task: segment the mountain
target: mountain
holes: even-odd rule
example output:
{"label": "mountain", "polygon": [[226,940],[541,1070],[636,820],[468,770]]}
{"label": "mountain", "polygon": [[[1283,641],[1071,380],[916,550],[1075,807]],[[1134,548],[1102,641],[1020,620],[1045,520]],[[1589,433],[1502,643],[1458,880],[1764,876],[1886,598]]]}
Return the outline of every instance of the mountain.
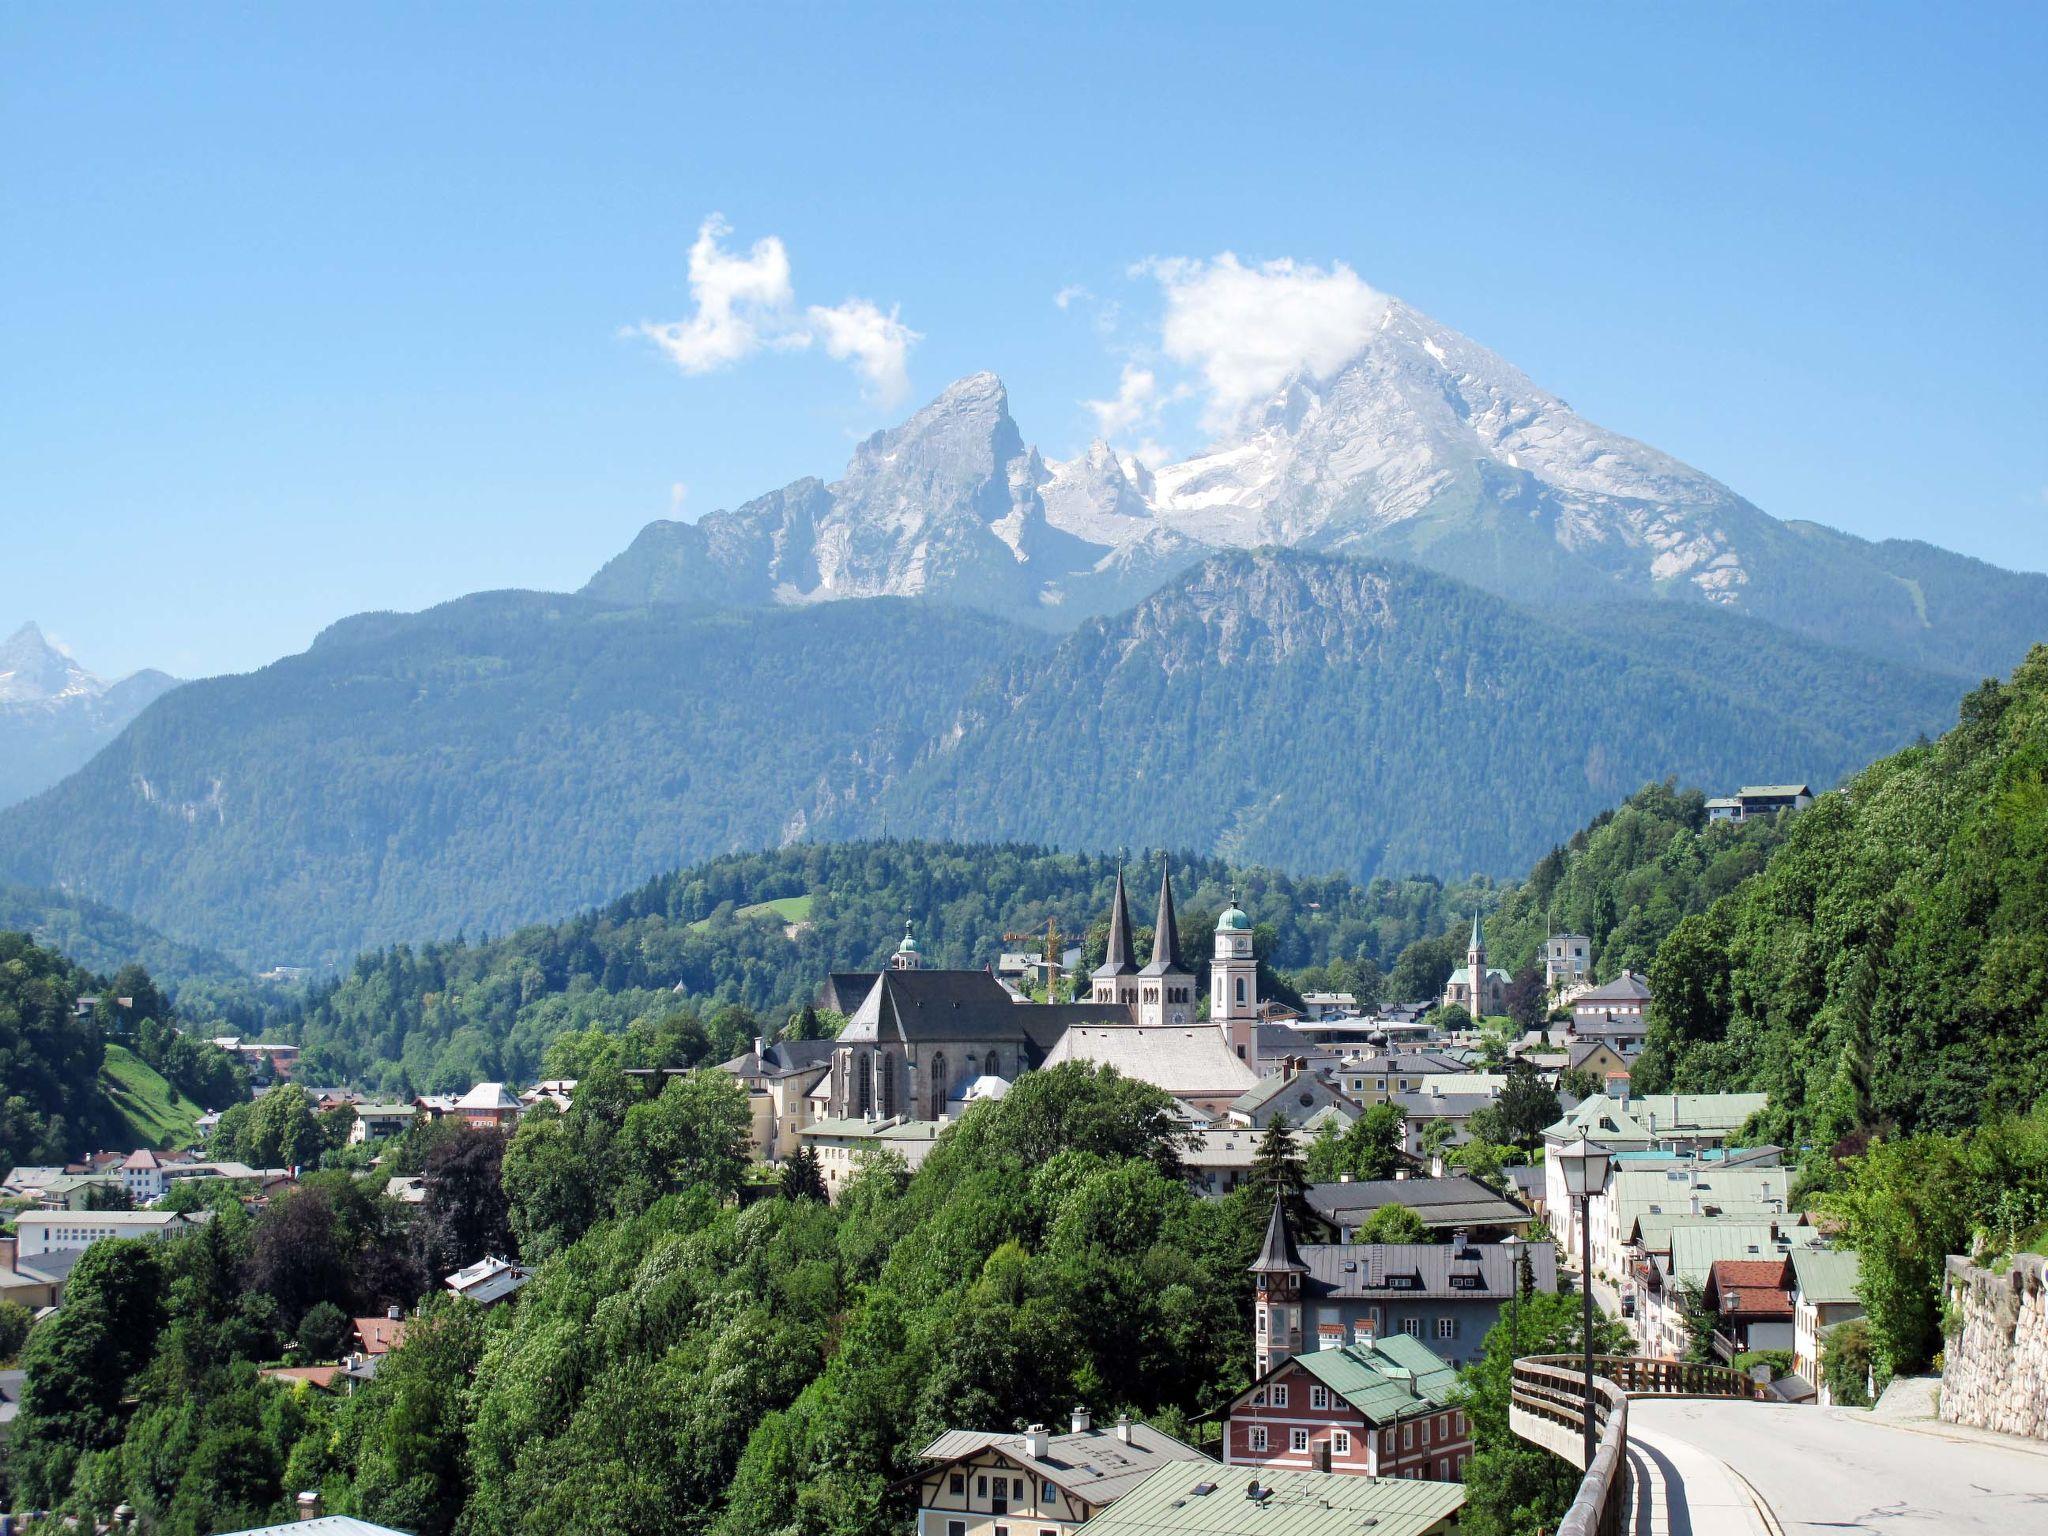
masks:
{"label": "mountain", "polygon": [[1641,782],[1671,774],[1715,786],[1788,777],[1825,782],[1952,716],[1954,683],[1723,616],[1648,609],[1657,624],[1593,635],[1410,565],[1272,550],[1216,555],[1134,607],[1059,638],[962,609],[902,597],[734,610],[529,593],[487,593],[415,615],[369,614],[333,626],[305,653],[248,675],[189,683],[157,702],[84,769],[35,801],[0,813],[0,877],[126,910],[181,942],[217,948],[247,967],[338,964],[362,948],[557,918],[693,859],[815,838],[900,834],[1005,837],[1101,850],[1136,842],[1352,876],[1515,871]]}
{"label": "mountain", "polygon": [[1330,376],[1296,375],[1224,443],[1154,472],[1096,442],[1074,460],[1050,463],[1025,444],[994,374],[964,378],[903,425],[865,441],[839,482],[807,481],[693,524],[655,522],[590,582],[588,593],[621,602],[805,603],[862,595],[933,595],[1059,628],[1124,607],[1214,550],[1272,545],[1405,558],[1530,606],[1664,599],[1750,617],[1825,643],[1971,680],[2007,670],[2048,627],[2048,576],[2013,573],[1921,543],[1867,541],[1810,523],[1777,521],[1716,480],[1655,449],[1593,424],[1488,349],[1392,300],[1365,345]]}
{"label": "mountain", "polygon": [[880,811],[944,834],[1110,847],[1124,841],[1216,851],[1231,859],[1368,876],[1424,869],[1446,874],[1523,869],[1569,831],[1645,782],[1668,775],[1715,786],[1783,777],[1827,783],[1912,733],[1952,718],[1956,690],[1945,679],[1827,652],[1758,624],[1727,654],[1672,655],[1669,632],[1587,634],[1411,565],[1269,549],[1213,557],[1122,615],[1086,622],[1050,655],[1015,663],[975,692],[948,731],[883,795]]}
{"label": "mountain", "polygon": [[791,840],[846,804],[864,804],[941,730],[967,691],[996,665],[1050,642],[988,616],[896,600],[805,609],[702,613],[668,606],[623,610],[577,596],[508,592],[475,595],[416,615],[365,614],[328,628],[306,652],[249,674],[191,682],[159,700],[83,769],[35,801],[0,812],[0,878],[114,906],[182,941],[219,948],[247,967],[336,964],[369,944],[490,930],[574,910],[692,859]]}
{"label": "mountain", "polygon": [[113,683],[104,682],[47,641],[37,625],[30,621],[0,644],[0,807],[34,795],[78,768],[153,700],[177,685],[177,680],[154,670],[141,671]]}

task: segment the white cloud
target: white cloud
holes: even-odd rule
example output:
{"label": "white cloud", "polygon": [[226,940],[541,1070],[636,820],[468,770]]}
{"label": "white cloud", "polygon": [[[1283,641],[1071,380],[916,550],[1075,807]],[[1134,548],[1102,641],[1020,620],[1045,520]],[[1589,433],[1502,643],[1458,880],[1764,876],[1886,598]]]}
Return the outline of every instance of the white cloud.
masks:
{"label": "white cloud", "polygon": [[894,306],[886,314],[869,300],[851,299],[835,307],[812,306],[806,313],[811,327],[831,358],[852,362],[867,384],[870,395],[886,405],[900,400],[908,390],[907,355],[910,346],[922,337],[902,323]]}
{"label": "white cloud", "polygon": [[921,336],[902,324],[894,307],[885,314],[871,301],[852,298],[837,306],[812,306],[798,313],[788,251],[778,236],[759,238],[743,255],[727,250],[722,243],[732,228],[715,212],[704,220],[690,249],[688,281],[696,312],[682,321],[641,323],[627,332],[647,337],[685,374],[702,374],[735,364],[763,349],[800,350],[817,340],[832,359],[851,362],[872,395],[888,403],[907,389],[907,351]]}
{"label": "white cloud", "polygon": [[1325,378],[1357,354],[1385,313],[1389,298],[1368,285],[1341,262],[1326,269],[1285,259],[1249,266],[1227,252],[1209,261],[1180,258],[1150,261],[1133,270],[1157,279],[1166,298],[1159,343],[1165,356],[1196,371],[1206,398],[1204,422],[1212,430],[1225,430],[1299,371]]}
{"label": "white cloud", "polygon": [[1089,400],[1082,402],[1096,418],[1098,431],[1104,438],[1114,438],[1151,421],[1156,414],[1159,393],[1157,376],[1152,370],[1127,362],[1122,369],[1117,397],[1110,400]]}
{"label": "white cloud", "polygon": [[1052,298],[1057,309],[1066,310],[1075,301],[1091,299],[1093,295],[1085,286],[1078,284],[1070,284],[1059,289]]}
{"label": "white cloud", "polygon": [[676,480],[670,486],[669,505],[671,517],[680,515],[688,496],[688,487],[686,483]]}

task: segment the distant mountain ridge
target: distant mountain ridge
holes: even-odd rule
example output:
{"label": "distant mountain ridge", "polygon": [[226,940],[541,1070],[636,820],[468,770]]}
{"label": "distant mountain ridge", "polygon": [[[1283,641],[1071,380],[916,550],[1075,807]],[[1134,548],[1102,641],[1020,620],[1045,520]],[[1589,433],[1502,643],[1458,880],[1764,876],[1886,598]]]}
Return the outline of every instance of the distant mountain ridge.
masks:
{"label": "distant mountain ridge", "polygon": [[1183,462],[1149,470],[1098,441],[1070,462],[1048,462],[1021,437],[999,378],[987,372],[959,380],[905,423],[866,440],[838,482],[805,479],[733,510],[651,524],[584,589],[609,601],[781,605],[874,595],[933,595],[1055,628],[1123,608],[1214,551],[1267,545],[1402,557],[1525,604],[1661,598],[1701,602],[1855,651],[1971,679],[2007,670],[2048,626],[2048,576],[2010,572],[1921,543],[1867,541],[1807,522],[1780,522],[1710,477],[1651,447],[1592,424],[1491,351],[1394,300],[1363,349],[1326,379],[1298,374],[1229,440]]}
{"label": "distant mountain ridge", "polygon": [[0,808],[23,800],[52,785],[82,765],[152,701],[178,685],[178,680],[158,671],[144,670],[109,684],[48,641],[33,620],[0,643]]}
{"label": "distant mountain ridge", "polygon": [[1643,623],[1574,627],[1401,562],[1271,549],[1214,555],[1135,606],[1057,637],[972,610],[901,598],[731,609],[518,592],[482,594],[415,615],[363,614],[329,628],[307,652],[247,675],[188,684],[157,703],[84,769],[35,802],[0,813],[0,878],[100,901],[248,967],[338,963],[365,947],[557,918],[694,859],[806,840],[877,835],[1017,836],[1096,851],[1138,841],[1348,876],[1513,872],[1645,780],[1673,774],[1708,785],[1793,775],[1824,783],[1954,716],[1954,683],[1696,607],[1636,610]]}

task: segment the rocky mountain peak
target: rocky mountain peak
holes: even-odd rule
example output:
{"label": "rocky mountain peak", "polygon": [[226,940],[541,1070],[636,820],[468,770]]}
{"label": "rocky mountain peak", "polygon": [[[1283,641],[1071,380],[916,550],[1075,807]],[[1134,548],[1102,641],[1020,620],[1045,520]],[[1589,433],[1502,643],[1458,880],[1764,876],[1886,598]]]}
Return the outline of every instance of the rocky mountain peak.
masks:
{"label": "rocky mountain peak", "polygon": [[32,703],[68,696],[95,696],[105,691],[106,684],[49,642],[33,620],[24,624],[0,645],[0,703]]}

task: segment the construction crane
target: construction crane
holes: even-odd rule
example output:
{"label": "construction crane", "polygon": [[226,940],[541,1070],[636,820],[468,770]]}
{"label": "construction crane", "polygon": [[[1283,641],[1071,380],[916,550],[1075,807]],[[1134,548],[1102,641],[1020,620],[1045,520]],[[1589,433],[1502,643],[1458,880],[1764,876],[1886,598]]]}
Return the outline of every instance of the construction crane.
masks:
{"label": "construction crane", "polygon": [[1015,945],[1043,943],[1041,967],[1046,988],[1048,1002],[1054,1000],[1056,982],[1060,974],[1060,934],[1055,916],[1048,916],[1042,937],[1037,931],[1007,932],[1002,935],[1004,943]]}

